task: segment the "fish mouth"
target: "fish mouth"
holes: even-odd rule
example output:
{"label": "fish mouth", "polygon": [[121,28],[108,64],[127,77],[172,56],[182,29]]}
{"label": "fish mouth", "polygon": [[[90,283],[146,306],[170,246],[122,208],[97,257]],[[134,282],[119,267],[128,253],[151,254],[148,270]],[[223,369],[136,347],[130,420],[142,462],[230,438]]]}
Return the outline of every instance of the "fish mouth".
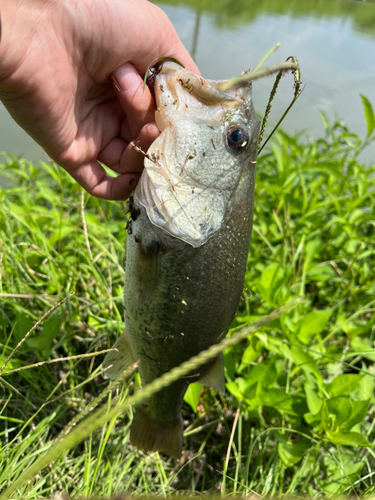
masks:
{"label": "fish mouth", "polygon": [[180,107],[181,108],[185,107],[184,112],[188,113],[189,109],[195,110],[200,105],[213,108],[219,105],[223,109],[234,109],[242,107],[248,96],[251,89],[251,84],[245,82],[233,89],[223,91],[219,88],[229,80],[221,81],[213,81],[207,80],[185,69],[173,62],[168,61],[160,64],[156,70],[155,86],[154,90],[155,94],[156,107],[155,120],[160,132],[162,132],[171,125],[170,114]]}

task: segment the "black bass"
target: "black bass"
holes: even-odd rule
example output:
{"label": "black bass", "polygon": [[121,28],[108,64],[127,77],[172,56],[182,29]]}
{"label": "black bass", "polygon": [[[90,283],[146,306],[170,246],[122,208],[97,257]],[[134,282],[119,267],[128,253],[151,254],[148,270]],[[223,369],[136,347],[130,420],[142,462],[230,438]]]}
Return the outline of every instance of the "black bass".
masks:
{"label": "black bass", "polygon": [[[169,61],[160,67],[155,77],[156,121],[161,133],[148,150],[144,171],[133,197],[126,247],[125,306],[125,331],[115,345],[119,352],[111,352],[104,361],[111,379],[133,362],[139,361],[139,371],[143,385],[148,383],[225,337],[236,312],[242,291],[252,227],[255,171],[259,130],[259,122],[252,105],[251,84],[242,83],[225,91],[220,90],[223,82],[205,80]],[[145,450],[164,452],[176,458],[180,457],[182,449],[182,429],[181,406],[189,384],[197,381],[221,391],[225,389],[223,361],[219,358],[155,394],[137,409],[131,427],[131,443]]]}

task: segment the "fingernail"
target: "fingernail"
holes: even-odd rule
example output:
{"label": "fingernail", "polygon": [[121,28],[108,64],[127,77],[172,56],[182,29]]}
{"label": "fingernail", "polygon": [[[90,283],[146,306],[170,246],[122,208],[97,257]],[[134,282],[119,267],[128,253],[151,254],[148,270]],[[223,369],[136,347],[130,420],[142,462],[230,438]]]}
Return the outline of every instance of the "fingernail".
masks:
{"label": "fingernail", "polygon": [[130,93],[134,93],[142,84],[142,80],[140,76],[134,67],[130,63],[126,63],[116,69],[112,74],[111,78],[114,86],[119,92]]}

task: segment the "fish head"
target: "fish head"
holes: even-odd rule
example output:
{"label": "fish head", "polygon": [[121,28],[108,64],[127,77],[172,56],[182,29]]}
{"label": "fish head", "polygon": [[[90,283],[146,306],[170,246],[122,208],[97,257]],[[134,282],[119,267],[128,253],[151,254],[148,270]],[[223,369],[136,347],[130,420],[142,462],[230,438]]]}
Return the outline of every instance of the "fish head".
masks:
{"label": "fish head", "polygon": [[259,132],[259,122],[252,104],[251,84],[244,82],[227,90],[222,90],[225,82],[207,80],[170,62],[162,64],[156,74],[154,83],[156,104],[155,121],[161,133],[148,150],[143,174],[134,196],[144,206],[151,222],[171,235],[195,247],[201,246],[220,229],[227,214],[237,204],[242,202],[244,196],[252,196],[249,190],[254,189],[254,178]]}

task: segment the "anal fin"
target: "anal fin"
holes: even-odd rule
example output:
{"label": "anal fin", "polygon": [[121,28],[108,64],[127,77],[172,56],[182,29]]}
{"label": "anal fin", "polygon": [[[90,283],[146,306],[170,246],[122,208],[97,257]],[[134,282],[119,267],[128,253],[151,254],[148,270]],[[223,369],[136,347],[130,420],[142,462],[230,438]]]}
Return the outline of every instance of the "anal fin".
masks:
{"label": "anal fin", "polygon": [[197,382],[203,385],[214,388],[218,392],[225,393],[225,387],[224,366],[223,357],[221,354],[215,361],[213,365],[210,368]]}
{"label": "anal fin", "polygon": [[109,379],[114,379],[121,374],[124,370],[136,362],[130,348],[125,330],[115,343],[112,348],[117,349],[108,353],[105,358],[102,365],[104,378]]}

